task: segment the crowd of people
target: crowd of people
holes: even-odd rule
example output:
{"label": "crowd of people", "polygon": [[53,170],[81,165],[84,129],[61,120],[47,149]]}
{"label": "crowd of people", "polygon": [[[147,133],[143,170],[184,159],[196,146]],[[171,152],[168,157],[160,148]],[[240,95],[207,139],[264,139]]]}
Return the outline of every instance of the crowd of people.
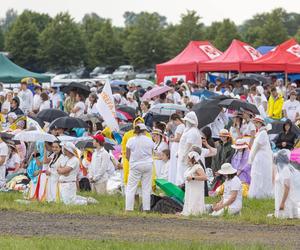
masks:
{"label": "crowd of people", "polygon": [[[131,108],[135,111],[135,116],[124,120],[117,117],[120,128],[130,125],[128,130],[112,131],[100,117],[97,102],[103,86],[101,82],[90,85],[90,93],[87,97],[78,89],[73,89],[63,94],[58,87],[45,88],[37,84],[30,90],[27,81],[21,82],[20,88],[5,89],[2,84],[0,91],[1,119],[0,160],[0,186],[4,192],[7,188],[21,189],[25,186],[30,187],[27,191],[27,199],[51,202],[62,202],[66,204],[87,204],[96,200],[76,195],[80,189],[106,195],[108,182],[117,170],[122,176],[121,190],[125,196],[125,211],[132,211],[138,196],[142,196],[142,211],[150,211],[152,206],[151,195],[159,190],[155,184],[155,179],[164,179],[185,191],[185,196],[181,214],[186,216],[209,213],[213,216],[218,216],[228,213],[234,215],[240,214],[243,206],[243,197],[254,199],[275,198],[275,216],[281,218],[296,218],[300,216],[300,201],[299,176],[300,153],[297,149],[298,138],[297,127],[300,123],[300,104],[298,100],[297,84],[272,77],[271,82],[262,86],[258,85],[244,85],[240,83],[222,83],[218,78],[214,84],[203,80],[199,83],[179,81],[175,83],[168,81],[164,83],[171,88],[166,92],[146,100],[141,96],[152,88],[145,89],[132,83],[128,85],[125,91],[114,92],[113,96],[116,109],[121,105]],[[40,127],[47,133],[56,136],[57,140],[51,142],[43,141],[27,142],[14,140],[11,136],[31,129],[29,124],[36,120],[39,112],[48,109],[63,110],[71,117],[83,119],[87,115],[96,117],[87,121],[87,129],[52,127],[47,123]],[[259,114],[244,108],[233,110],[223,108],[213,122],[199,129],[199,118],[193,108],[198,103],[202,102],[204,98],[192,93],[207,90],[217,95],[238,99],[256,106]],[[165,120],[150,112],[151,108],[158,104],[175,104],[186,108],[186,111],[176,110]],[[271,125],[277,122],[281,122],[282,129],[275,135],[270,135]],[[205,204],[205,196],[217,196],[223,197],[215,204]],[[79,149],[76,143],[88,137],[94,142]],[[64,135],[78,139],[66,142],[62,139]],[[113,148],[105,148],[108,139],[114,143]]]}

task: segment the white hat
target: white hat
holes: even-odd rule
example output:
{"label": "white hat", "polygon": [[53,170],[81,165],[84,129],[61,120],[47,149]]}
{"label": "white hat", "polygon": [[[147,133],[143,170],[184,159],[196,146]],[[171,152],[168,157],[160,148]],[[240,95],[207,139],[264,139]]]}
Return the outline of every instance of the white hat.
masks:
{"label": "white hat", "polygon": [[263,87],[259,85],[259,86],[256,87],[256,89],[260,95],[263,95],[264,93],[264,88]]}
{"label": "white hat", "polygon": [[221,169],[217,172],[222,175],[227,175],[234,174],[238,171],[235,169],[234,169],[230,163],[224,163],[223,165],[222,163]]}
{"label": "white hat", "polygon": [[292,85],[290,86],[297,88],[297,84],[294,82],[290,84]]}
{"label": "white hat", "polygon": [[18,88],[14,88],[13,91],[13,93],[19,93],[19,89]]}
{"label": "white hat", "polygon": [[128,92],[126,96],[128,98],[133,98],[134,96],[132,92]]}
{"label": "white hat", "polygon": [[129,82],[128,85],[128,87],[135,87],[136,86],[134,82]]}
{"label": "white hat", "polygon": [[187,113],[183,119],[185,121],[187,121],[194,125],[198,126],[198,119],[196,113],[194,111],[190,111],[192,112]]}
{"label": "white hat", "polygon": [[226,137],[231,137],[231,136],[230,132],[226,129],[221,129],[219,133],[219,136]]}
{"label": "white hat", "polygon": [[93,87],[89,89],[91,90],[89,91],[93,92],[97,92],[97,88],[95,87]]}
{"label": "white hat", "polygon": [[192,159],[193,158],[197,161],[201,160],[200,159],[200,156],[198,152],[194,151],[191,151],[190,153],[189,151],[188,158]]}
{"label": "white hat", "polygon": [[249,148],[249,145],[245,139],[237,139],[234,145],[231,145],[232,148],[236,149],[240,149]]}
{"label": "white hat", "polygon": [[265,124],[265,121],[263,117],[259,115],[256,115],[252,120],[255,122],[259,122],[263,124]]}
{"label": "white hat", "polygon": [[144,123],[140,123],[136,125],[138,127],[142,130],[147,130],[147,128],[145,124]]}
{"label": "white hat", "polygon": [[0,92],[0,96],[5,96],[5,94],[2,90],[2,92]]}
{"label": "white hat", "polygon": [[79,149],[71,142],[66,142],[59,144],[64,148],[62,149],[66,150],[76,156],[79,156],[81,153]]}

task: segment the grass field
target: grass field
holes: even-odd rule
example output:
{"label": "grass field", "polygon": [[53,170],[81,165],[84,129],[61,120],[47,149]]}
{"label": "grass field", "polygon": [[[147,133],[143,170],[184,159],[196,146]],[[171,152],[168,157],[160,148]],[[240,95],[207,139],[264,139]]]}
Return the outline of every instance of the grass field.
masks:
{"label": "grass field", "polygon": [[[46,213],[70,214],[95,215],[107,215],[130,216],[157,217],[173,217],[176,215],[163,215],[152,213],[145,214],[137,211],[132,213],[124,213],[124,198],[120,195],[105,196],[93,195],[90,193],[80,193],[84,196],[92,196],[97,199],[100,203],[83,206],[68,206],[61,204],[32,202],[29,204],[21,204],[14,201],[17,199],[22,199],[22,194],[15,192],[10,192],[6,193],[0,193],[0,210],[32,211]],[[273,213],[274,207],[274,201],[270,199],[266,200],[253,200],[243,199],[243,209],[240,216],[224,216],[220,218],[212,218],[208,215],[201,216],[213,220],[223,220],[235,222],[247,222],[253,224],[270,224],[291,225],[300,224],[300,220],[281,220],[273,218],[268,218],[266,214]],[[206,198],[206,203],[212,203],[218,200],[218,198],[210,198]],[[197,220],[199,217],[191,217],[191,219]]]}

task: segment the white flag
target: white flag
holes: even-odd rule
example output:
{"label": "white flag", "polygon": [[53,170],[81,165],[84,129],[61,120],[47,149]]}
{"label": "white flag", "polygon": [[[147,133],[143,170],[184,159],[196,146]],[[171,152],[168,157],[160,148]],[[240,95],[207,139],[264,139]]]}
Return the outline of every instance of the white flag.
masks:
{"label": "white flag", "polygon": [[99,96],[96,107],[98,111],[103,118],[106,124],[110,129],[114,131],[118,131],[119,127],[116,118],[115,120],[116,114],[114,100],[112,93],[111,87],[109,82],[106,82],[106,83],[101,93]]}

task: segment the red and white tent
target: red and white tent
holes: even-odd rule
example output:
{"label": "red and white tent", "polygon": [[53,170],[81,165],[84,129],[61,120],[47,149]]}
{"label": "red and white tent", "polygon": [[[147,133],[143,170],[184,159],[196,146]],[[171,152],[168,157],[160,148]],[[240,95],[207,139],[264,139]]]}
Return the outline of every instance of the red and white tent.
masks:
{"label": "red and white tent", "polygon": [[262,55],[256,49],[244,42],[234,39],[231,44],[225,52],[220,56],[213,60],[206,62],[201,62],[198,64],[200,72],[207,72],[212,71],[210,72],[235,71],[241,71],[241,62],[252,62],[262,57]]}
{"label": "red and white tent", "polygon": [[198,72],[199,72],[198,67],[199,62],[203,62],[211,60],[216,58],[222,55],[222,52],[215,48],[210,42],[206,41],[191,41],[185,49],[179,54],[174,58],[164,63],[156,65],[157,79],[157,83],[165,82],[168,80],[175,82],[180,79],[187,81],[189,80],[196,81]]}
{"label": "red and white tent", "polygon": [[243,62],[241,66],[241,71],[244,72],[285,72],[288,63],[292,62],[300,58],[300,46],[294,38],[292,38],[279,45],[274,49],[259,59],[253,62]]}
{"label": "red and white tent", "polygon": [[300,73],[300,45],[298,44],[296,45],[294,45],[290,51],[292,51],[292,52],[297,58],[291,62],[289,63],[287,63],[286,68],[286,72],[289,73]]}

